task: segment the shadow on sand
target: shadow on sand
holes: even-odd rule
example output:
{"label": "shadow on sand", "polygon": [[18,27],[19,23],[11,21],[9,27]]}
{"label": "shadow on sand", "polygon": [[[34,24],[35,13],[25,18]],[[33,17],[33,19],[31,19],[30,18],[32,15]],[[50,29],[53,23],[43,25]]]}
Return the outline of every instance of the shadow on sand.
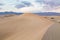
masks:
{"label": "shadow on sand", "polygon": [[42,40],[60,40],[60,24],[56,23],[57,24],[52,25],[47,31],[43,37]]}

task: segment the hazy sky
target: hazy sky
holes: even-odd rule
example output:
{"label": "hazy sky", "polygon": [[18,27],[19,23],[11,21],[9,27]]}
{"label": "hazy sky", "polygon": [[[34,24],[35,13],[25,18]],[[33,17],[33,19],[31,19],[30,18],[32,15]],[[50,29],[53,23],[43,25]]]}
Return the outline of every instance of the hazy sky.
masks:
{"label": "hazy sky", "polygon": [[47,11],[60,12],[60,0],[0,0],[0,11],[12,11],[21,12],[19,11],[23,12],[27,12],[28,10],[28,12],[37,11]]}

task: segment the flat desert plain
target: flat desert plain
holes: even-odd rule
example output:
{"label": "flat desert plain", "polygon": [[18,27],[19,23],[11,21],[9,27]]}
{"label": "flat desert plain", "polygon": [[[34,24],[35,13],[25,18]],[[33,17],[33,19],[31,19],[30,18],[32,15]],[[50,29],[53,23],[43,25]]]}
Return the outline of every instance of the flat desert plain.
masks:
{"label": "flat desert plain", "polygon": [[[4,21],[0,21],[0,40],[45,40],[44,36],[49,28],[53,25],[54,25],[54,22],[45,18],[44,17],[33,14],[27,13],[29,14],[23,14],[18,16],[14,16],[3,20]],[[44,38],[43,39],[41,38]]]}

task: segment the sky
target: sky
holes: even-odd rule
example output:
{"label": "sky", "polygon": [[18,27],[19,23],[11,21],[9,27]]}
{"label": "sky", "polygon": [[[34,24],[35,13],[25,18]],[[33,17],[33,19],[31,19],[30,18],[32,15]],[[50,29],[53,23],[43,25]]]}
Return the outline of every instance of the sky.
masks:
{"label": "sky", "polygon": [[0,0],[0,12],[4,11],[2,12],[7,11],[22,12],[60,12],[60,0]]}

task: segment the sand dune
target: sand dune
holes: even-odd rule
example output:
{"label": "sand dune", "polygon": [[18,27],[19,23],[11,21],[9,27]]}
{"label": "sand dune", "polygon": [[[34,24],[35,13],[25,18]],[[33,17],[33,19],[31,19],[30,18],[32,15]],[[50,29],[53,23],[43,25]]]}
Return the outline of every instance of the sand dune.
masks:
{"label": "sand dune", "polygon": [[[0,25],[0,40],[41,40],[43,36],[47,30],[53,23],[54,22],[50,21],[49,20],[44,18],[44,17],[33,14],[23,14],[19,16],[16,16],[12,18],[5,20],[4,21],[6,22],[1,22]],[[8,22],[8,20],[9,20],[9,21]]]}
{"label": "sand dune", "polygon": [[52,21],[56,23],[60,23],[60,16],[44,16],[45,18]]}
{"label": "sand dune", "polygon": [[8,21],[11,21],[11,18],[13,20],[14,19],[19,15],[12,15],[14,16],[7,15],[3,15],[1,16],[0,17],[0,24]]}
{"label": "sand dune", "polygon": [[42,39],[43,40],[60,40],[60,24],[59,23],[55,23],[49,28],[48,29],[46,33],[45,33]]}

